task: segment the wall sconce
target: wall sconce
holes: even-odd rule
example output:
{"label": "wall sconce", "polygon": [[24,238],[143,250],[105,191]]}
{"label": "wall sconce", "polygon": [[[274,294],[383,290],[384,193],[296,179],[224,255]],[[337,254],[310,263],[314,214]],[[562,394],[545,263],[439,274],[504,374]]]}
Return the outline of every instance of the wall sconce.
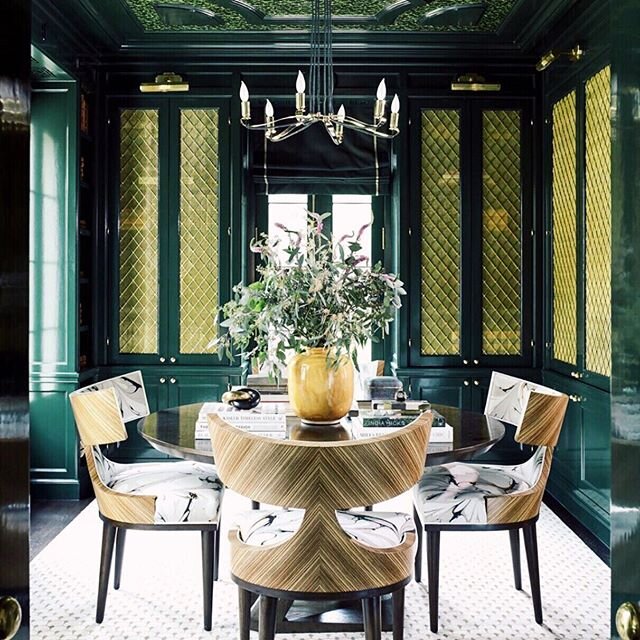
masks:
{"label": "wall sconce", "polygon": [[171,92],[184,92],[189,91],[189,83],[183,81],[182,77],[180,75],[170,72],[166,72],[156,76],[154,83],[140,83],[140,92],[162,93]]}
{"label": "wall sconce", "polygon": [[585,52],[578,43],[569,51],[549,51],[542,56],[536,65],[536,71],[543,71],[562,56],[567,56],[571,62],[577,62],[584,56]]}
{"label": "wall sconce", "polygon": [[471,73],[458,76],[458,78],[451,83],[451,90],[456,91],[501,91],[501,83],[488,83],[482,75]]}

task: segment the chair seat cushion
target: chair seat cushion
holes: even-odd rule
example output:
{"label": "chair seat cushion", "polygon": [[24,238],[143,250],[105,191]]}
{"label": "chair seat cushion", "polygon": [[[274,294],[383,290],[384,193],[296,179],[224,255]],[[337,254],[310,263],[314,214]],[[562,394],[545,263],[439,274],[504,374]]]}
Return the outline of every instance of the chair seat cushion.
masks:
{"label": "chair seat cushion", "polygon": [[156,496],[154,520],[159,524],[188,523],[192,524],[213,523],[218,522],[223,491],[223,485],[218,476],[215,466],[191,461],[125,464],[114,462],[101,455],[100,463],[96,457],[96,464],[101,480],[109,488],[120,493]]}
{"label": "chair seat cushion", "polygon": [[[368,546],[382,548],[397,547],[404,539],[405,534],[415,530],[414,522],[408,514],[391,512],[357,511],[337,511],[337,518],[340,525],[350,537]],[[244,512],[236,517],[235,528],[239,529],[241,538],[245,543],[256,546],[262,546],[282,543],[294,535],[302,523],[304,511],[298,509],[286,510],[257,510]]]}
{"label": "chair seat cushion", "polygon": [[541,471],[544,458],[545,448],[541,446],[530,459],[521,465],[509,466],[472,464],[457,462],[427,468],[423,476],[414,491],[414,502],[424,524],[445,524],[458,525],[487,523],[486,497],[508,495],[528,490],[536,483]]}

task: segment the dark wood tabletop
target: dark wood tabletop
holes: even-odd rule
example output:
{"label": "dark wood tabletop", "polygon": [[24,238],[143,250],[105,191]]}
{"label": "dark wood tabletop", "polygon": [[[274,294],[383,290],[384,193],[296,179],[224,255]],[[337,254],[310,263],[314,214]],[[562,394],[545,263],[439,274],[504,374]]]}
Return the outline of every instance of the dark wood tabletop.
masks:
{"label": "dark wood tabletop", "polygon": [[[210,439],[195,439],[195,425],[202,403],[196,403],[167,409],[153,413],[139,421],[138,426],[139,433],[156,449],[175,457],[209,463],[214,462]],[[429,446],[426,464],[430,466],[460,460],[467,460],[487,451],[502,438],[505,432],[504,424],[500,421],[477,412],[463,411],[453,407],[442,405],[432,405],[432,409],[440,413],[453,428],[453,442],[432,442]],[[301,427],[299,418],[287,418],[287,433],[297,439],[330,440],[347,439],[351,437],[350,420],[344,420],[341,427]]]}

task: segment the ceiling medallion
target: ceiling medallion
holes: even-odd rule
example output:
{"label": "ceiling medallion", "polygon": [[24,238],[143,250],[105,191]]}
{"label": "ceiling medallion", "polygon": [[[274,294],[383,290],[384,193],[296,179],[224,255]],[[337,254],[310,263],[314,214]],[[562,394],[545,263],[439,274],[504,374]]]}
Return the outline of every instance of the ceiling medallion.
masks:
{"label": "ceiling medallion", "polygon": [[251,124],[251,117],[248,87],[242,81],[240,87],[241,113],[241,124],[248,129],[264,131],[266,139],[272,142],[278,142],[294,136],[316,123],[323,123],[332,141],[337,145],[342,144],[345,128],[355,130],[379,138],[389,139],[398,135],[399,101],[396,93],[391,103],[391,111],[388,121],[385,114],[386,104],[386,87],[384,77],[378,86],[373,112],[373,122],[367,123],[347,115],[344,104],[334,113],[333,94],[332,18],[331,7],[331,0],[312,0],[311,34],[310,43],[310,71],[309,112],[306,106],[306,82],[302,72],[298,71],[296,85],[295,114],[276,119],[272,103],[267,98],[265,108],[265,123]]}

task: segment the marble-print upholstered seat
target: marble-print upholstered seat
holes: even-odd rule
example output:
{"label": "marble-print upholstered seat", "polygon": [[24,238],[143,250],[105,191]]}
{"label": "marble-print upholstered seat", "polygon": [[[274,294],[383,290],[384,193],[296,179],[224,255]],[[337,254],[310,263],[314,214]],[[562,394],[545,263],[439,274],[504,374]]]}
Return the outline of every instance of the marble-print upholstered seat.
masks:
{"label": "marble-print upholstered seat", "polygon": [[[408,514],[396,512],[352,511],[337,511],[337,519],[339,524],[349,537],[371,547],[386,548],[400,545],[408,532],[415,533],[415,524]],[[283,543],[293,537],[300,527],[304,516],[304,511],[297,509],[272,511],[266,510],[250,511],[237,515],[234,528],[239,528],[240,537],[244,543],[256,546],[263,546]]]}
{"label": "marble-print upholstered seat", "polygon": [[[101,446],[126,439],[125,418],[136,419],[149,414],[141,376],[138,371],[125,376],[96,384],[72,393],[70,399],[76,423],[85,454],[103,525],[102,548],[96,616],[96,622],[103,622],[111,562],[114,546],[116,550],[114,588],[119,589],[123,560],[126,529],[181,530],[200,531],[202,536],[204,628],[211,630],[213,583],[217,576],[219,545],[218,533],[223,486],[213,465],[184,461],[179,462],[122,464],[111,460],[102,453]],[[133,399],[128,393],[136,393]]]}
{"label": "marble-print upholstered seat", "polygon": [[278,599],[285,605],[294,600],[361,600],[366,639],[381,640],[380,596],[391,592],[393,604],[393,640],[403,640],[404,587],[411,580],[416,536],[407,515],[348,511],[357,507],[382,502],[411,488],[422,475],[432,416],[428,411],[411,424],[388,435],[368,439],[330,442],[279,440],[259,436],[234,427],[215,414],[208,417],[214,455],[220,476],[227,487],[258,502],[285,507],[291,511],[250,512],[229,531],[231,575],[239,587],[240,640],[248,640],[252,593],[260,596],[259,640],[274,640]]}
{"label": "marble-print upholstered seat", "polygon": [[568,401],[567,396],[545,387],[503,374],[493,372],[485,410],[485,414],[513,424],[517,427],[515,440],[523,444],[537,447],[528,461],[513,466],[464,463],[458,462],[427,468],[414,491],[414,516],[418,533],[418,552],[416,556],[415,571],[416,581],[421,582],[422,544],[422,531],[426,531],[431,631],[438,632],[439,548],[441,530],[509,530],[516,590],[521,588],[519,530],[523,530],[536,623],[542,624],[542,615],[535,526],[552,461],[553,449],[557,443]]}

